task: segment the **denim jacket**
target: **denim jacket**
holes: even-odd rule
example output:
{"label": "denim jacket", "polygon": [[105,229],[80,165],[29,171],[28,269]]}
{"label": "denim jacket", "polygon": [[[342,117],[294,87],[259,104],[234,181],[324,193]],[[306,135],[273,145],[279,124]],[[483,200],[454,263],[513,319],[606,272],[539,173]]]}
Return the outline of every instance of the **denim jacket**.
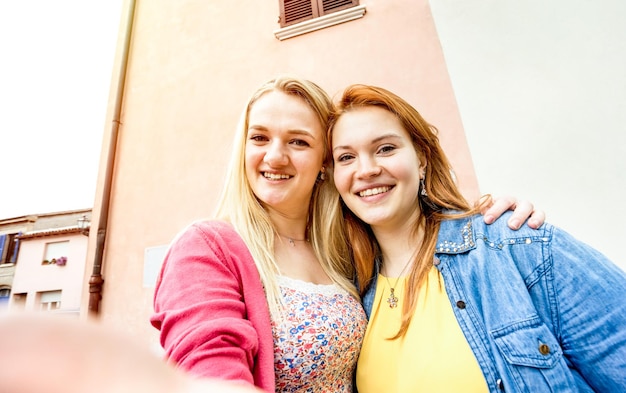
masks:
{"label": "denim jacket", "polygon": [[[626,273],[597,251],[558,228],[546,223],[538,231],[525,226],[516,232],[507,228],[506,216],[490,225],[484,224],[482,215],[469,218],[443,221],[440,227],[434,262],[444,279],[447,294],[458,322],[481,368],[490,392],[626,392]],[[369,318],[376,288],[377,264],[373,282],[362,299]]]}

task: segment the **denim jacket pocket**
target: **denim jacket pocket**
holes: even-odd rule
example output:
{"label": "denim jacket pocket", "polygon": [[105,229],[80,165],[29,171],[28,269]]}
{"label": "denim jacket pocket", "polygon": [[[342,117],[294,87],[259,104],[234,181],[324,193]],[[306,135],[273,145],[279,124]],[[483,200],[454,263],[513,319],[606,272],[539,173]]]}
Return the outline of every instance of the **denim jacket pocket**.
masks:
{"label": "denim jacket pocket", "polygon": [[493,331],[492,336],[504,362],[499,364],[499,372],[507,392],[530,392],[534,393],[553,392],[577,392],[578,388],[565,359],[562,349],[552,331],[542,322],[538,315]]}
{"label": "denim jacket pocket", "polygon": [[564,355],[558,342],[551,331],[538,317],[535,317],[497,330],[492,331],[492,336],[501,354],[509,363],[514,365],[538,368],[554,368]]}

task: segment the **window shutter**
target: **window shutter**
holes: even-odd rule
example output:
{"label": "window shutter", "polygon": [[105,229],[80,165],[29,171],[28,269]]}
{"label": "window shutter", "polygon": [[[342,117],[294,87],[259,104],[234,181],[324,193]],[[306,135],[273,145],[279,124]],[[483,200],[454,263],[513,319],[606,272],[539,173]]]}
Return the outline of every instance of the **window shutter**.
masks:
{"label": "window shutter", "polygon": [[283,27],[325,15],[359,5],[359,0],[279,0],[280,8],[280,25]]}
{"label": "window shutter", "polygon": [[320,4],[320,16],[325,15],[345,9],[353,7],[359,4],[358,0],[318,0]]}
{"label": "window shutter", "polygon": [[0,263],[4,263],[4,251],[7,238],[7,235],[0,235]]}
{"label": "window shutter", "polygon": [[319,16],[317,12],[317,7],[313,7],[313,3],[318,0],[283,0],[281,3],[281,26],[291,25],[301,21],[307,20]]}
{"label": "window shutter", "polygon": [[54,291],[45,291],[40,293],[40,303],[44,303],[61,302],[62,292],[61,290],[58,290]]}
{"label": "window shutter", "polygon": [[[14,241],[13,248],[14,246],[13,251],[11,256],[7,256],[7,258],[10,258],[8,262],[11,263],[16,263],[19,249],[20,241],[20,239],[15,236],[10,237],[12,238],[10,239]],[[22,234],[21,230],[17,235],[18,236]]]}

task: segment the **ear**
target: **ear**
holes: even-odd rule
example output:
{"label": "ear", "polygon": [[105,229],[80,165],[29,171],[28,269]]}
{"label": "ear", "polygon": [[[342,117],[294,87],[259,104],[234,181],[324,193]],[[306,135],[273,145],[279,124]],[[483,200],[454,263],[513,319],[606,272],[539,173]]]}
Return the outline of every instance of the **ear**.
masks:
{"label": "ear", "polygon": [[420,179],[424,179],[425,177],[425,175],[427,164],[426,160],[424,160],[420,159],[420,164],[418,170],[419,170],[420,178]]}

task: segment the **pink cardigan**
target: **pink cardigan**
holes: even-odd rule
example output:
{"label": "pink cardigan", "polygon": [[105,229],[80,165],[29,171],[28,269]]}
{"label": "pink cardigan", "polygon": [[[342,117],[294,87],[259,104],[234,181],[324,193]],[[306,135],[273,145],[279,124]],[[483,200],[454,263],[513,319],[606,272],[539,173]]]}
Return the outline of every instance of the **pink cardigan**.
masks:
{"label": "pink cardigan", "polygon": [[160,331],[160,341],[168,357],[180,367],[199,377],[216,377],[224,379],[245,381],[269,392],[275,391],[273,339],[268,306],[258,271],[251,255],[242,239],[228,223],[217,221],[205,221],[193,224],[174,240],[167,253],[156,286],[154,298],[154,313],[150,320],[152,325]]}

